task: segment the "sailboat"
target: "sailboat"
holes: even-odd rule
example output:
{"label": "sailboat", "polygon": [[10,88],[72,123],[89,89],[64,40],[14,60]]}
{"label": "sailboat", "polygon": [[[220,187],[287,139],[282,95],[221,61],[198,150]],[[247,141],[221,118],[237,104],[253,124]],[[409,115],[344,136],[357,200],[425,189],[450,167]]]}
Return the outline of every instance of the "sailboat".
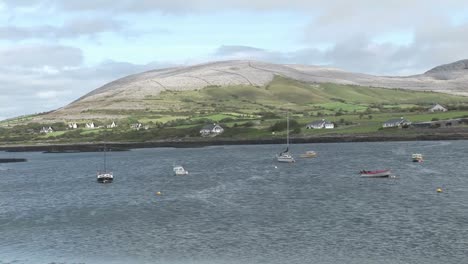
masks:
{"label": "sailboat", "polygon": [[285,150],[278,154],[276,156],[278,162],[292,163],[296,161],[295,160],[289,152],[289,114],[288,112],[287,119],[287,145]]}
{"label": "sailboat", "polygon": [[106,153],[107,151],[105,145],[103,150],[104,154],[104,170],[102,171],[97,171],[97,182],[100,183],[111,183],[113,180],[113,173],[108,171],[107,172],[106,161]]}

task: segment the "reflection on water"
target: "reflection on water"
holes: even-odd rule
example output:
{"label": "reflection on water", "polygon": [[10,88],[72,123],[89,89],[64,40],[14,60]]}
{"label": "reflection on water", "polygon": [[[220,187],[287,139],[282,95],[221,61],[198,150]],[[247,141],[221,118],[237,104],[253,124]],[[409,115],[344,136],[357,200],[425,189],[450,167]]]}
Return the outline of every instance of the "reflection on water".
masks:
{"label": "reflection on water", "polygon": [[[272,159],[281,147],[273,145],[243,146],[226,146],[190,149],[140,149],[127,152],[111,152],[108,156],[109,167],[114,171],[115,183],[104,185],[95,183],[95,173],[102,165],[101,153],[46,154],[38,153],[0,153],[0,157],[20,156],[29,159],[26,163],[0,164],[0,263],[298,263],[463,263],[468,255],[468,176],[465,171],[468,141],[435,142],[349,143],[292,145],[291,149],[297,158],[296,164],[278,164]],[[376,169],[392,168],[398,179],[363,179],[356,174],[362,169]],[[172,176],[173,163],[181,164],[191,173],[187,176]],[[319,155],[314,159],[300,159],[298,154],[314,149]],[[426,161],[421,164],[411,162],[411,153],[423,153]],[[444,189],[442,193],[435,192],[438,187]]]}

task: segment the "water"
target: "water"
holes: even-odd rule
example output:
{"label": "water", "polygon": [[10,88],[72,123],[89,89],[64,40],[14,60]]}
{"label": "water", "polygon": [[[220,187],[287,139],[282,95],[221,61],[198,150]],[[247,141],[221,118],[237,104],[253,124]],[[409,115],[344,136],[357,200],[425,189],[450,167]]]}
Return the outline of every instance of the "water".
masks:
{"label": "water", "polygon": [[[279,145],[227,146],[187,149],[158,148],[108,153],[108,163],[116,178],[112,184],[96,184],[95,171],[102,167],[103,153],[44,154],[40,153],[0,153],[0,157],[25,157],[29,162],[0,164],[0,264],[13,263],[225,263],[464,263],[468,256],[468,175],[467,168],[468,141],[350,143],[293,145],[291,149],[298,159],[296,164],[280,164],[273,161],[273,156],[282,149]],[[392,168],[397,179],[364,179],[357,175],[358,170]],[[173,163],[181,164],[191,173],[187,176],[172,177]],[[313,149],[319,154],[317,159],[300,159],[298,154]],[[411,153],[424,153],[425,163],[419,164],[410,162]],[[436,193],[438,186],[444,189],[443,193]]]}

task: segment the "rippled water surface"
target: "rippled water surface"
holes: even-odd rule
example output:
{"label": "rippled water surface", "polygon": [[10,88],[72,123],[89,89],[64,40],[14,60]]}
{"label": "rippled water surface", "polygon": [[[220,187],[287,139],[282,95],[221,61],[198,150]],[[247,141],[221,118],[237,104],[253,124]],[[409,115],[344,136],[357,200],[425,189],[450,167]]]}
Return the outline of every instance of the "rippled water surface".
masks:
{"label": "rippled water surface", "polygon": [[[433,142],[348,143],[292,145],[291,149],[297,158],[296,164],[279,164],[273,161],[274,155],[282,149],[277,145],[225,146],[185,149],[162,148],[133,150],[128,152],[110,152],[107,158],[116,178],[112,184],[97,184],[94,173],[102,166],[102,153],[43,154],[39,153],[0,153],[0,157],[25,157],[29,162],[0,164],[0,264],[13,263],[258,263],[467,263],[468,252],[468,141]],[[358,170],[391,168],[397,179],[364,179],[357,175]],[[191,173],[187,176],[172,176],[172,164],[182,164]],[[410,162],[411,153],[424,153],[426,162],[419,164]],[[298,154],[313,149],[319,154],[316,159],[301,159]],[[436,193],[438,186],[444,189],[443,193]]]}

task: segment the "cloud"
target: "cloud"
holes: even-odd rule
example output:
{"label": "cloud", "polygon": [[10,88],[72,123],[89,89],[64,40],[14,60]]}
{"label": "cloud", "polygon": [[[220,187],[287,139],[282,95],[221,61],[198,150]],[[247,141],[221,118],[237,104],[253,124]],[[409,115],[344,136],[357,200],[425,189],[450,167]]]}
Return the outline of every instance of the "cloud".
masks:
{"label": "cloud", "polygon": [[[355,72],[391,75],[403,75],[420,73],[440,64],[468,58],[468,25],[465,14],[468,10],[468,2],[464,0],[447,0],[442,3],[435,0],[398,0],[390,1],[356,0],[352,1],[332,0],[323,1],[315,0],[171,0],[96,0],[92,1],[74,0],[0,0],[3,15],[0,27],[0,39],[16,43],[11,47],[0,46],[0,103],[5,112],[2,116],[49,110],[59,107],[108,82],[127,75],[165,66],[172,63],[135,64],[130,62],[109,60],[93,66],[85,66],[83,61],[96,61],[92,56],[96,43],[87,43],[82,48],[90,54],[84,54],[81,49],[68,46],[75,38],[99,36],[103,46],[109,45],[109,53],[105,57],[131,61],[134,57],[120,54],[114,56],[111,50],[119,50],[122,40],[114,36],[136,37],[127,44],[145,48],[149,45],[181,45],[180,36],[175,35],[155,40],[151,38],[147,25],[155,25],[187,16],[191,24],[219,12],[239,13],[246,17],[262,13],[284,13],[299,17],[302,22],[289,32],[271,32],[283,38],[291,38],[284,50],[271,45],[258,43],[265,43],[261,36],[246,36],[235,43],[230,39],[203,59],[208,60],[237,59],[253,59],[281,63],[294,63],[332,66]],[[215,35],[223,25],[234,21],[221,21],[216,27],[204,24],[193,35],[187,34],[186,46],[203,46],[210,47],[186,59],[198,61],[216,44],[191,42],[199,35],[208,34]],[[264,21],[273,25],[283,21]],[[170,12],[170,18],[158,20]],[[114,33],[109,39],[105,33]],[[5,108],[6,105],[16,105],[12,108]],[[462,18],[455,21],[455,14]],[[240,32],[233,32],[241,37]]]}
{"label": "cloud", "polygon": [[[73,101],[87,93],[113,80],[133,74],[149,70],[171,66],[171,64],[154,62],[142,65],[123,62],[118,62],[109,60],[94,66],[84,66],[80,57],[73,59],[75,48],[58,46],[48,47],[27,47],[13,48],[8,51],[4,49],[0,54],[0,104],[3,118],[8,118],[20,115],[48,111],[59,108]],[[12,52],[19,57],[17,63],[12,59],[8,61],[3,59],[2,54]],[[35,58],[26,59],[22,58],[35,53]],[[42,58],[38,59],[36,53],[41,53]],[[22,50],[29,50],[21,57]],[[66,53],[67,49],[71,51],[72,55]],[[13,67],[7,65],[11,63]]]}
{"label": "cloud", "polygon": [[82,51],[80,49],[72,47],[57,45],[42,45],[38,46],[28,45],[23,46],[18,46],[0,49],[0,65],[5,71],[5,68],[25,68],[34,69],[46,67],[56,68],[73,67],[81,65],[83,61]]}
{"label": "cloud", "polygon": [[101,33],[110,32],[115,32],[124,31],[123,23],[113,19],[93,18],[95,19],[75,19],[67,22],[60,26],[43,25],[39,26],[22,27],[13,25],[13,26],[0,26],[0,39],[9,40],[38,39],[47,39],[74,38],[84,36],[91,37]]}
{"label": "cloud", "polygon": [[[365,18],[373,17],[377,22],[382,20],[381,14],[385,15],[385,19],[389,19],[397,13],[405,15],[408,14],[420,16],[427,15],[427,11],[434,12],[442,12],[448,9],[458,9],[468,7],[468,3],[463,0],[445,0],[442,6],[439,0],[415,0],[411,1],[401,0],[386,1],[360,0],[349,1],[335,0],[291,0],[287,1],[281,0],[227,0],[223,1],[215,0],[143,0],[136,1],[132,0],[96,0],[92,1],[72,0],[5,0],[3,1],[9,8],[15,8],[28,6],[50,8],[52,7],[61,10],[79,12],[98,11],[131,13],[140,12],[149,12],[153,11],[162,12],[186,12],[190,13],[197,12],[207,12],[227,10],[256,11],[280,11],[289,10],[315,14],[320,13],[320,20],[322,24],[334,23],[338,21],[349,21],[355,19],[359,19],[363,14]],[[394,19],[392,23],[399,23],[398,19]],[[410,20],[411,16],[406,19]]]}
{"label": "cloud", "polygon": [[36,96],[41,99],[54,99],[58,97],[63,92],[54,90],[47,90],[45,91],[40,91],[36,93]]}
{"label": "cloud", "polygon": [[262,49],[257,47],[221,45],[213,54],[215,59],[247,59],[262,60],[277,63],[291,63],[302,64],[325,65],[339,68],[349,71],[366,73],[378,75],[407,75],[423,73],[431,68],[441,64],[450,63],[462,59],[468,59],[468,23],[456,25],[452,25],[445,20],[441,19],[433,22],[429,29],[425,27],[420,27],[415,30],[412,42],[401,44],[390,42],[377,42],[365,34],[361,35],[357,34],[337,41],[328,48],[318,49],[312,47],[299,49],[289,52]]}

